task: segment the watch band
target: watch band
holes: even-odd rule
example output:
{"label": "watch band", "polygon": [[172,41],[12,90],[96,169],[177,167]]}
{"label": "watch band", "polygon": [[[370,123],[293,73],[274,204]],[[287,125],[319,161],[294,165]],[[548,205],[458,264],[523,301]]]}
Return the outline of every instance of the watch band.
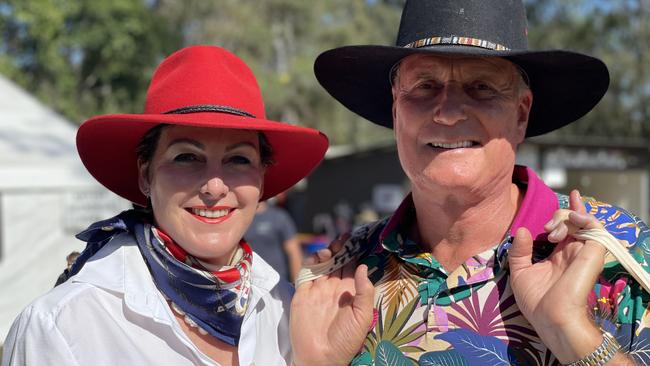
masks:
{"label": "watch band", "polygon": [[603,341],[592,353],[575,362],[569,364],[566,366],[604,366],[616,353],[621,347],[613,335],[608,332],[603,332]]}

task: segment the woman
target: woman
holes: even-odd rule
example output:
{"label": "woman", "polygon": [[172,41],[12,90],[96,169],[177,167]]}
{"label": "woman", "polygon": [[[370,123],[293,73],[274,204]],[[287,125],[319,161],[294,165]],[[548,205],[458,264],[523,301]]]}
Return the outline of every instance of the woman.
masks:
{"label": "woman", "polygon": [[145,209],[124,211],[115,217],[92,225],[77,237],[87,242],[87,247],[71,269],[72,277],[27,307],[16,320],[6,340],[3,365],[41,364],[60,365],[100,365],[137,364],[176,365],[199,364],[214,365],[289,364],[291,360],[288,332],[289,287],[280,281],[276,272],[249,248],[242,236],[253,219],[258,202],[287,189],[308,174],[322,158],[327,147],[327,138],[317,131],[266,120],[262,98],[254,76],[248,67],[232,53],[218,47],[195,46],[180,50],[162,62],[154,74],[146,98],[145,113],[99,116],[86,121],[78,130],[77,145],[82,161],[93,176],[110,190]]}

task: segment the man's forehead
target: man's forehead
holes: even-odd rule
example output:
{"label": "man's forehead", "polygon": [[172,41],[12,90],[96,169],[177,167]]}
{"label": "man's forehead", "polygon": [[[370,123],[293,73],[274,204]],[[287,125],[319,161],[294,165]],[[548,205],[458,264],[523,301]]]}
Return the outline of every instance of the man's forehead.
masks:
{"label": "man's forehead", "polygon": [[480,57],[444,55],[437,55],[415,54],[406,57],[400,61],[400,72],[404,72],[409,71],[419,73],[428,72],[443,71],[451,69],[461,70],[465,72],[473,72],[502,74],[504,71],[513,70],[514,64],[507,60],[497,57]]}

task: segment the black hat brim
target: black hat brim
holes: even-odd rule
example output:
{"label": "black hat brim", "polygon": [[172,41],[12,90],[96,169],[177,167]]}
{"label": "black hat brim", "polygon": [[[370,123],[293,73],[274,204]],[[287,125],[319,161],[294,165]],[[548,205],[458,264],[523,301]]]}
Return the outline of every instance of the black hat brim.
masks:
{"label": "black hat brim", "polygon": [[392,128],[392,96],[389,75],[391,68],[403,58],[413,54],[461,55],[483,57],[501,57],[514,63],[524,70],[528,77],[533,95],[533,104],[530,114],[526,137],[536,136],[555,130],[576,120],[588,113],[603,97],[609,85],[609,74],[606,65],[599,59],[576,52],[560,50],[530,51],[526,50],[514,51],[497,51],[469,46],[448,45],[423,48],[406,48],[390,46],[368,45],[342,47],[326,51],[319,55],[315,62],[314,71],[319,82],[332,96],[349,109],[372,122],[385,127]]}

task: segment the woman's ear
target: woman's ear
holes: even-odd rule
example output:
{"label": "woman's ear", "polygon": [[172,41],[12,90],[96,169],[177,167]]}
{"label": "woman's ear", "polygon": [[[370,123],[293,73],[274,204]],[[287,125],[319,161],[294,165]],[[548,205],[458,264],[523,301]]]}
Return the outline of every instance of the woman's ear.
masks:
{"label": "woman's ear", "polygon": [[143,195],[149,198],[150,194],[150,189],[149,172],[148,167],[149,169],[149,163],[143,163],[140,159],[138,162],[138,182],[139,188]]}

